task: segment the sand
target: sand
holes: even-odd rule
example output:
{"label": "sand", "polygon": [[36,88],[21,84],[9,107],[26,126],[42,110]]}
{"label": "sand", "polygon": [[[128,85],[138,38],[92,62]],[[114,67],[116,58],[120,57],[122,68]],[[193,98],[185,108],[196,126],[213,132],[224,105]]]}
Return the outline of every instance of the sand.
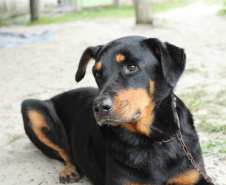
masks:
{"label": "sand", "polygon": [[[187,7],[174,10],[164,13],[155,15],[155,26],[141,25],[136,27],[134,19],[115,19],[107,18],[46,25],[42,25],[30,27],[24,26],[13,26],[0,28],[0,31],[31,33],[40,33],[48,29],[54,30],[55,34],[54,38],[51,40],[18,47],[0,50],[0,126],[1,130],[0,135],[0,184],[5,184],[9,185],[18,184],[59,184],[59,173],[63,170],[64,166],[61,162],[51,159],[43,155],[30,141],[24,132],[22,118],[20,112],[20,105],[23,100],[28,98],[47,99],[57,94],[70,89],[87,86],[96,86],[89,67],[88,71],[84,79],[79,83],[75,82],[74,77],[81,54],[87,46],[104,44],[112,40],[123,36],[132,35],[140,35],[148,37],[155,37],[181,47],[185,49],[187,56],[187,69],[199,69],[191,73],[185,73],[179,82],[175,92],[178,94],[185,92],[192,87],[203,87],[205,91],[214,92],[220,89],[225,89],[226,85],[226,18],[216,15],[217,10],[221,9],[219,5],[208,5],[201,2],[198,2]],[[225,160],[220,160],[216,155],[204,155],[207,171],[217,184],[225,185],[226,166]],[[199,131],[200,142],[207,140],[213,140],[217,137],[224,138],[225,142],[225,135],[218,133],[214,135]],[[90,184],[85,177],[80,182],[74,184]],[[225,116],[225,107],[221,107],[224,114]]]}

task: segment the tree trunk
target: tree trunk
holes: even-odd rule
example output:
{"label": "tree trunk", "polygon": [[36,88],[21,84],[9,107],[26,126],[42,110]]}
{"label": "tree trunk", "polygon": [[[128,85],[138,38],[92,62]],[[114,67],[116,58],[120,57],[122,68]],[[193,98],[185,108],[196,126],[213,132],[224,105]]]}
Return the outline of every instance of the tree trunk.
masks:
{"label": "tree trunk", "polygon": [[133,0],[136,14],[136,24],[153,24],[153,13],[152,0]]}
{"label": "tree trunk", "polygon": [[30,0],[30,9],[31,21],[34,21],[39,19],[39,0]]}

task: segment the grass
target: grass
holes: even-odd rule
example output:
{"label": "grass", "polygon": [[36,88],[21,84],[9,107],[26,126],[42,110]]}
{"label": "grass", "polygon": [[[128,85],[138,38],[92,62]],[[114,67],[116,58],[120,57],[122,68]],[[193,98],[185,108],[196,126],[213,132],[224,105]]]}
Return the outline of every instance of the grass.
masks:
{"label": "grass", "polygon": [[198,116],[198,119],[201,120],[199,126],[198,124],[198,129],[209,133],[214,133],[223,132],[221,133],[226,134],[226,125],[218,125],[211,122],[207,122],[209,121],[207,119],[200,116]]}
{"label": "grass", "polygon": [[226,107],[226,89],[222,89],[224,90],[221,90],[217,93],[215,103],[220,106]]}
{"label": "grass", "polygon": [[204,98],[208,95],[207,94],[204,90],[194,90],[194,91],[181,94],[180,97],[188,103],[188,107],[193,111],[197,111],[201,106],[207,103],[207,100]]}
{"label": "grass", "polygon": [[8,136],[10,141],[9,142],[11,143],[16,141],[17,140],[24,138],[26,136],[23,134],[11,134]]}
{"label": "grass", "polygon": [[[36,21],[25,23],[30,26],[42,24],[46,24],[64,22],[80,20],[85,19],[106,18],[106,17],[117,18],[124,18],[135,17],[135,11],[133,6],[122,6],[121,8],[111,7],[100,8],[85,10],[81,12],[76,12],[72,13],[62,16],[44,17]],[[172,2],[158,3],[154,3],[153,8],[154,13],[162,12],[170,10],[176,8],[178,8],[186,6],[190,4],[195,1],[189,0],[180,0],[182,1]],[[8,24],[9,23],[17,24],[21,24],[21,22],[16,22],[15,19],[8,19],[6,20],[0,20],[0,26],[3,26]]]}
{"label": "grass", "polygon": [[199,88],[201,89],[197,89],[197,87],[193,88],[193,87],[187,92],[179,94],[181,98],[188,106],[195,118],[195,122],[197,123],[197,129],[201,131],[204,131],[210,133],[219,133],[226,134],[226,123],[225,125],[226,119],[225,111],[226,103],[226,90],[224,89],[220,90],[217,92],[208,92],[208,90],[205,90],[205,85]]}
{"label": "grass", "polygon": [[[217,13],[217,15],[222,15],[220,16],[226,15],[226,0],[218,0],[219,2],[219,3],[223,5],[223,9],[219,10]],[[216,0],[216,1],[217,1],[217,0]]]}
{"label": "grass", "polygon": [[[215,94],[211,93],[206,93],[209,91],[202,90],[206,87],[202,86],[204,87],[200,87],[200,89],[196,90],[197,87],[191,87],[189,92],[181,93],[180,95],[183,100],[187,103],[189,108],[193,111],[197,111],[201,109],[202,108],[208,109],[210,110],[211,108],[211,112],[214,113],[214,110],[210,105],[225,107],[226,107],[226,89],[223,89],[216,93]],[[191,72],[196,72],[192,70],[193,71],[188,71],[188,73]]]}
{"label": "grass", "polygon": [[204,154],[208,156],[213,155],[218,156],[220,159],[225,160],[226,156],[226,139],[220,139],[222,140],[210,141],[206,141],[201,143],[201,148]]}
{"label": "grass", "polygon": [[188,74],[196,72],[199,72],[199,69],[195,68],[189,68],[185,70],[185,73]]}
{"label": "grass", "polygon": [[180,0],[182,1],[170,2],[166,2],[161,4],[157,3],[154,3],[153,8],[154,13],[157,13],[167,11],[172,9],[184,7],[188,5],[189,5],[195,1],[188,0],[190,1],[186,0]]}

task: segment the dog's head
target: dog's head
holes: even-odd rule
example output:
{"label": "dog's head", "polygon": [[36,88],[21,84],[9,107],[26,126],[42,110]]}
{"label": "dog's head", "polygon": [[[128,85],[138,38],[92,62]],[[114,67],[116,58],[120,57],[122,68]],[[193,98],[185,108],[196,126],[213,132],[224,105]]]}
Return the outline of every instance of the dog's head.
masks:
{"label": "dog's head", "polygon": [[184,50],[166,42],[162,42],[154,38],[148,38],[136,36],[131,36],[115,40],[105,45],[93,47],[88,47],[84,52],[81,58],[76,76],[76,81],[79,82],[84,76],[86,71],[86,67],[91,58],[95,59],[95,64],[93,67],[93,74],[99,89],[99,95],[94,99],[93,109],[96,120],[99,125],[108,124],[113,126],[120,125],[126,129],[135,132],[141,133],[146,135],[150,135],[150,125],[152,124],[154,117],[154,109],[157,103],[169,95],[175,86],[183,72],[185,67],[185,55]]}

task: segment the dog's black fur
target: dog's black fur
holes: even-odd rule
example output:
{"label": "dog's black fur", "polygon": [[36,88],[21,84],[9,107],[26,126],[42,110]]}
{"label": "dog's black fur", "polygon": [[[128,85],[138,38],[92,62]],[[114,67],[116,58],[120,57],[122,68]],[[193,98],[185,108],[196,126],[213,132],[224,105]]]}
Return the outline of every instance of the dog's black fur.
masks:
{"label": "dog's black fur", "polygon": [[175,114],[175,110],[179,117],[183,138],[196,163],[205,171],[198,137],[193,124],[192,115],[181,100],[177,97],[176,110],[173,104],[173,97],[177,96],[172,91],[184,70],[186,57],[183,49],[177,47],[166,42],[162,42],[157,39],[134,36],[114,40],[106,45],[87,48],[82,55],[76,76],[76,81],[80,81],[84,77],[87,64],[92,57],[96,61],[92,71],[99,88],[82,88],[63,93],[45,101],[33,100],[25,100],[22,104],[22,109],[25,131],[33,143],[47,156],[64,161],[67,166],[60,176],[60,181],[64,183],[78,181],[81,173],[85,175],[96,185],[146,184],[155,185],[189,185],[193,184],[200,185],[209,184],[193,168],[184,153],[181,146],[177,140],[165,143],[158,143],[164,139],[168,139],[179,131]]}

